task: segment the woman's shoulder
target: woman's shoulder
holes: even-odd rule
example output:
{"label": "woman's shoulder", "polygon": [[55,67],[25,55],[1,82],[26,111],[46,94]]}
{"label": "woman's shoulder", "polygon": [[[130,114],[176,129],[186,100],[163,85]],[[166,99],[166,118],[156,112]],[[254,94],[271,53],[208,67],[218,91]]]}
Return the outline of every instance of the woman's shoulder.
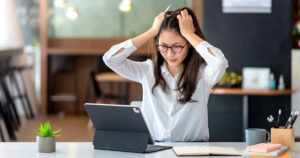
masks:
{"label": "woman's shoulder", "polygon": [[207,65],[204,61],[200,66],[199,68],[199,72],[200,74],[203,73],[204,70]]}
{"label": "woman's shoulder", "polygon": [[145,67],[143,69],[143,76],[142,80],[147,80],[147,81],[152,78],[153,74],[153,69],[154,71],[153,66],[153,61],[151,59],[147,59],[147,60],[141,62],[139,62],[143,64],[139,66]]}
{"label": "woman's shoulder", "polygon": [[198,80],[202,78],[204,71],[207,65],[206,63],[202,63],[199,68],[198,75]]}
{"label": "woman's shoulder", "polygon": [[151,59],[147,59],[145,62],[150,65],[153,65],[153,61]]}
{"label": "woman's shoulder", "polygon": [[142,71],[144,74],[149,72],[153,71],[153,63],[151,59],[148,59],[144,61],[140,61],[126,60],[132,64],[138,69],[142,70]]}
{"label": "woman's shoulder", "polygon": [[151,59],[147,59],[147,60],[140,62],[141,63],[149,68],[153,67],[153,63]]}
{"label": "woman's shoulder", "polygon": [[146,59],[148,60],[144,61],[146,65],[147,64],[149,71],[149,72],[153,71],[154,64],[152,60],[151,59]]}

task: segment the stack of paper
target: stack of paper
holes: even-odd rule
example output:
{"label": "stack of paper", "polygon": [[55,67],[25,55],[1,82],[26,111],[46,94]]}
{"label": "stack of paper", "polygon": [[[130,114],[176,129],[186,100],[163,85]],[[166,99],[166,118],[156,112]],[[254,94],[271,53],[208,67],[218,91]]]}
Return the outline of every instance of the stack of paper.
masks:
{"label": "stack of paper", "polygon": [[242,152],[241,151],[242,155],[249,156],[279,156],[286,152],[288,149],[288,147],[286,146],[284,146],[279,149],[268,152],[263,152],[261,151],[271,150],[269,149],[261,149],[257,151],[257,149],[255,152],[247,151]]}
{"label": "stack of paper", "polygon": [[259,144],[258,144],[250,146],[247,147],[247,151],[250,152],[258,152],[265,153],[274,151],[282,148],[282,145],[280,144],[263,143],[261,143]]}

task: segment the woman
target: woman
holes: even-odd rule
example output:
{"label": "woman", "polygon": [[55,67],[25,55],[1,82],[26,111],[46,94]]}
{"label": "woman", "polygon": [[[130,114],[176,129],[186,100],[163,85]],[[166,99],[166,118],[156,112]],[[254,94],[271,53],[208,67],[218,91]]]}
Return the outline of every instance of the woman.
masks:
{"label": "woman", "polygon": [[[163,12],[156,17],[152,26],[148,31],[134,38],[113,46],[107,51],[103,57],[105,64],[117,73],[128,79],[141,83],[143,88],[143,92],[142,111],[153,138],[157,141],[208,141],[209,137],[208,122],[207,104],[211,89],[221,78],[228,66],[228,62],[221,51],[205,41],[196,18],[192,10],[188,8],[182,8],[175,11]],[[153,55],[155,59],[142,62],[137,62],[127,59],[134,51],[148,41],[155,38],[157,50]]]}

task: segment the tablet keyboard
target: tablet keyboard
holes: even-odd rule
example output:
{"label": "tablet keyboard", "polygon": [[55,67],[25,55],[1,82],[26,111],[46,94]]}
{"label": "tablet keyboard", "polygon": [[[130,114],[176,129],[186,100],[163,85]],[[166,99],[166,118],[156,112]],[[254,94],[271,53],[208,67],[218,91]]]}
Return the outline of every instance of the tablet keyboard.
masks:
{"label": "tablet keyboard", "polygon": [[145,149],[145,153],[151,153],[152,152],[159,151],[172,148],[172,146],[168,146],[154,145],[147,145],[147,148]]}

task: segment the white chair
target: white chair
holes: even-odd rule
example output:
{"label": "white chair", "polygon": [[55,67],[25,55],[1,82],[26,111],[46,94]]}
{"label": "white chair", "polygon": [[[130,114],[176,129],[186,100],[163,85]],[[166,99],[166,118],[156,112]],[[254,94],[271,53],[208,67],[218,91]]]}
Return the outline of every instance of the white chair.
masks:
{"label": "white chair", "polygon": [[129,104],[132,106],[136,106],[140,108],[142,107],[142,101],[133,101]]}

